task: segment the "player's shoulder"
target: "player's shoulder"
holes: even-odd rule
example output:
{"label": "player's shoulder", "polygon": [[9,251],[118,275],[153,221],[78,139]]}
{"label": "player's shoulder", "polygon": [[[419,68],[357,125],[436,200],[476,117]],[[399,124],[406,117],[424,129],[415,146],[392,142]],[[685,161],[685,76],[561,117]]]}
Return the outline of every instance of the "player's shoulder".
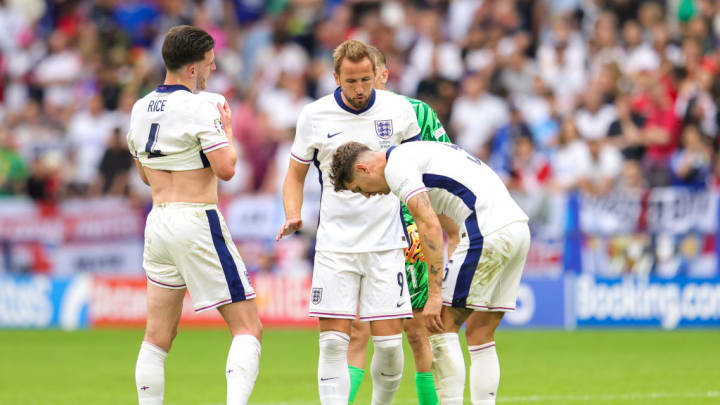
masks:
{"label": "player's shoulder", "polygon": [[301,114],[316,114],[325,112],[337,109],[337,104],[333,92],[317,99],[312,102],[305,105],[301,110]]}
{"label": "player's shoulder", "polygon": [[408,99],[404,96],[388,90],[375,89],[376,94],[376,98],[378,101],[392,103],[400,103],[400,105],[409,104]]}
{"label": "player's shoulder", "polygon": [[413,107],[417,109],[417,108],[430,109],[431,107],[425,102],[421,100],[409,97],[410,96],[403,96]]}

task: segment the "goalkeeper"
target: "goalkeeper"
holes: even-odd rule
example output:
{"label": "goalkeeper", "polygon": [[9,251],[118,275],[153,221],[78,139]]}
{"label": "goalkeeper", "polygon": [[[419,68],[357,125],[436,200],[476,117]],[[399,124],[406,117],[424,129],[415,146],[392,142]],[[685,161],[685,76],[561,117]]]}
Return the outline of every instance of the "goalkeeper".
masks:
{"label": "goalkeeper", "polygon": [[[404,203],[401,208],[409,247],[405,250],[407,278],[414,318],[405,320],[404,327],[407,338],[413,353],[416,371],[415,380],[419,405],[436,405],[438,401],[432,375],[432,354],[422,312],[428,297],[428,280],[427,267],[423,259],[417,228]],[[351,383],[349,401],[352,405],[365,373],[366,353],[370,332],[369,323],[356,320],[352,322],[351,337],[348,352],[348,360]],[[422,101],[406,97],[415,110],[421,132],[420,136],[422,141],[436,141],[450,143],[450,140],[436,114],[429,105]],[[368,46],[376,65],[375,88],[384,90],[389,75],[384,54],[374,46]],[[451,253],[459,241],[459,230],[449,235],[448,249]],[[438,215],[439,219],[445,226],[457,228],[456,224],[446,216]]]}

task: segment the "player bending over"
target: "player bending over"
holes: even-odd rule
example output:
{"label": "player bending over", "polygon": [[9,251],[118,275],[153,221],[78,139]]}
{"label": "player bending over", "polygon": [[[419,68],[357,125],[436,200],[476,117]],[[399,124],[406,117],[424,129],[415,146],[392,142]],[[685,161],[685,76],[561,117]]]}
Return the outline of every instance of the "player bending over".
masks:
{"label": "player bending over", "polygon": [[[493,334],[505,312],[514,310],[518,286],[530,243],[528,218],[511,197],[501,180],[488,166],[455,145],[431,142],[416,142],[391,148],[385,152],[372,151],[363,145],[351,142],[339,147],[333,157],[331,177],[337,190],[347,189],[370,198],[392,192],[405,203],[416,222],[428,269],[429,281],[429,296],[423,312],[433,353],[433,371],[442,405],[459,405],[463,403],[465,367],[457,333],[466,320],[466,334],[471,361],[470,370],[470,391],[473,405],[495,405],[500,372]],[[449,216],[460,228],[460,242],[443,272],[443,254],[442,227],[438,214]]]}
{"label": "player bending over", "polygon": [[349,40],[339,45],[333,53],[336,91],[304,107],[298,119],[288,172],[283,185],[283,200],[286,219],[278,233],[277,240],[301,228],[302,222],[300,215],[303,197],[303,187],[309,164],[314,163],[320,171],[322,192],[309,310],[310,316],[319,317],[318,391],[321,405],[348,405],[350,383],[347,356],[351,323],[358,315],[361,320],[369,322],[375,348],[371,369],[373,384],[372,405],[390,404],[401,381],[404,359],[402,348],[403,319],[412,317],[405,273],[403,248],[407,246],[401,224],[399,200],[394,195],[378,196],[368,201],[361,196],[346,192],[335,192],[329,174],[332,158],[337,147],[350,140],[358,141],[374,150],[385,150],[402,142],[419,138],[419,129],[412,106],[402,97],[390,92],[374,89],[375,64],[365,44],[359,41]]}
{"label": "player bending over", "polygon": [[[422,315],[428,292],[427,281],[427,266],[423,259],[422,252],[416,225],[406,206],[402,204],[401,209],[409,245],[405,252],[405,267],[414,318],[405,320],[404,327],[408,342],[412,350],[416,370],[415,381],[419,405],[434,405],[438,403],[431,371],[432,363],[432,354]],[[353,403],[365,372],[367,344],[370,336],[370,327],[368,323],[356,319],[352,324],[351,336],[348,352],[348,360],[351,386],[349,402]],[[422,141],[451,142],[436,114],[429,105],[422,101],[405,97],[413,107],[418,124],[421,130],[420,136]],[[376,47],[368,45],[376,65],[375,88],[384,90],[389,76],[385,55]],[[449,234],[449,250],[453,251],[458,242],[459,233],[456,229]],[[438,217],[449,228],[455,227],[454,222],[444,215]]]}

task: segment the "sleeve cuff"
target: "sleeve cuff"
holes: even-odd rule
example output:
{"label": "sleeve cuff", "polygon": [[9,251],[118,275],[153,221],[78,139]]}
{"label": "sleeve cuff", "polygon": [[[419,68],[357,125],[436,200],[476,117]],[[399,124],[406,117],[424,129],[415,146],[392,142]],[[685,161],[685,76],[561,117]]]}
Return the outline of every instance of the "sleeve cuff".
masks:
{"label": "sleeve cuff", "polygon": [[408,201],[414,196],[422,192],[426,191],[426,189],[424,186],[414,190],[407,194],[406,198],[405,199],[405,205],[407,206]]}
{"label": "sleeve cuff", "polygon": [[207,153],[224,147],[229,146],[229,143],[226,141],[224,141],[205,147],[202,148],[203,153]]}
{"label": "sleeve cuff", "polygon": [[310,159],[303,159],[293,153],[291,153],[291,158],[292,158],[300,163],[305,164],[309,164],[314,160]]}
{"label": "sleeve cuff", "polygon": [[402,141],[401,142],[401,143],[405,143],[410,142],[417,141],[421,140],[421,135],[419,132],[418,134],[410,138],[406,139]]}

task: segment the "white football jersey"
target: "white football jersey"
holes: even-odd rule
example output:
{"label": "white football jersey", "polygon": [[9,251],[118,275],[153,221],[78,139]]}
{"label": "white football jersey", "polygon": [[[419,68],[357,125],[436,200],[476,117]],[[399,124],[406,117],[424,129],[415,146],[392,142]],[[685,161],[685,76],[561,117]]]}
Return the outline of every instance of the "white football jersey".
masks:
{"label": "white football jersey", "polygon": [[198,169],[211,166],[204,154],[229,145],[221,121],[217,103],[224,104],[225,98],[219,94],[207,92],[193,93],[184,85],[160,85],[158,88],[137,101],[133,106],[127,139],[130,152],[144,166],[158,170],[181,171]]}
{"label": "white football jersey", "polygon": [[418,140],[420,131],[413,108],[404,97],[383,90],[374,90],[365,109],[357,111],[351,109],[343,103],[339,87],[334,93],[319,99],[304,108],[297,122],[296,134],[291,151],[291,157],[302,164],[314,163],[319,170],[322,195],[316,245],[316,250],[343,252],[368,252],[403,248],[407,246],[402,228],[399,201],[394,195],[376,196],[367,199],[361,195],[347,191],[336,192],[329,176],[333,154],[340,145],[352,141],[361,143],[376,151],[385,150],[404,141]]}
{"label": "white football jersey", "polygon": [[436,213],[448,216],[461,226],[468,225],[467,221],[477,221],[477,226],[468,227],[468,232],[478,228],[482,235],[487,235],[513,222],[528,221],[528,217],[511,197],[503,182],[491,168],[456,145],[434,142],[414,142],[393,148],[387,151],[387,164],[385,170],[385,178],[392,192],[406,203],[413,196],[424,191],[428,193],[433,208]]}

